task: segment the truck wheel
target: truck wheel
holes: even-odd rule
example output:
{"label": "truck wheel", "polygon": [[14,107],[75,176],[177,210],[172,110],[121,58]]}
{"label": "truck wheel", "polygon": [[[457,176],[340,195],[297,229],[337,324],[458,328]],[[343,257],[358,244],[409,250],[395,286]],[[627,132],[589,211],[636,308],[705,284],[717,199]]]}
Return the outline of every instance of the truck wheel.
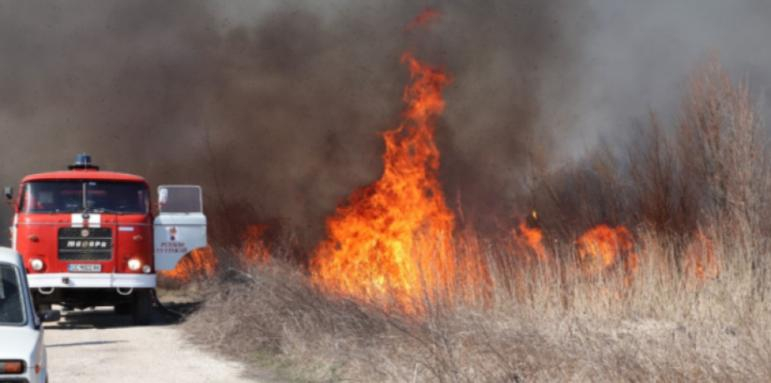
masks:
{"label": "truck wheel", "polygon": [[135,325],[146,325],[150,324],[152,318],[153,306],[151,290],[147,289],[143,290],[135,290],[132,311],[133,320]]}
{"label": "truck wheel", "polygon": [[133,303],[122,303],[114,306],[114,310],[115,314],[120,315],[128,315],[132,314],[133,310]]}

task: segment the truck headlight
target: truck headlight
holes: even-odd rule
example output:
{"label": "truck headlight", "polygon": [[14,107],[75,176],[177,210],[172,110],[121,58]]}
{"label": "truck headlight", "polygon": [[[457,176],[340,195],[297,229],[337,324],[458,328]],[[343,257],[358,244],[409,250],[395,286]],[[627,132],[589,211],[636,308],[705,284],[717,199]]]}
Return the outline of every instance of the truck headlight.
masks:
{"label": "truck headlight", "polygon": [[152,267],[149,265],[145,265],[142,267],[142,271],[146,274],[150,274],[152,271]]}
{"label": "truck headlight", "polygon": [[132,271],[139,271],[142,266],[142,262],[136,259],[132,259],[128,261],[128,268]]}
{"label": "truck headlight", "polygon": [[35,271],[42,271],[45,265],[44,262],[40,259],[36,258],[34,258],[29,261],[31,269]]}

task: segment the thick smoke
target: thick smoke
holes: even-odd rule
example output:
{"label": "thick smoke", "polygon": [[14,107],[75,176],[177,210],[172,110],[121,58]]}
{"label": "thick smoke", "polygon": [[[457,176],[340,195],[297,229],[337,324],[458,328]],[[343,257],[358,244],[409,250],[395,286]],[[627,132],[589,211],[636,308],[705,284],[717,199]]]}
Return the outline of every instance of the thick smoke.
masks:
{"label": "thick smoke", "polygon": [[[528,167],[550,167],[594,145],[596,133],[629,128],[630,121],[653,107],[673,111],[688,70],[712,48],[728,59],[729,68],[767,85],[771,58],[760,45],[769,32],[769,6],[760,0],[731,2],[685,0],[678,3],[597,0],[578,5],[570,1],[361,2],[352,0],[316,1],[68,1],[0,1],[0,179],[10,186],[26,173],[62,168],[79,151],[89,151],[102,167],[145,175],[153,183],[198,183],[204,186],[214,229],[220,238],[234,240],[245,223],[273,222],[296,233],[307,249],[323,235],[324,219],[353,189],[376,180],[381,170],[382,143],[378,133],[398,124],[401,92],[408,78],[398,59],[405,49],[448,70],[455,80],[447,93],[447,111],[438,132],[443,158],[442,178],[453,207],[464,209],[464,217],[485,217],[489,226],[518,212],[517,195],[528,186]],[[441,10],[444,16],[436,23],[408,33],[403,27],[427,5]]]}
{"label": "thick smoke", "polygon": [[[409,33],[403,27],[427,5],[408,2],[368,5],[352,1],[331,2],[320,8],[316,2],[264,2],[259,5],[227,2],[79,1],[52,5],[44,1],[4,2],[0,11],[0,130],[3,136],[1,177],[6,184],[13,184],[25,173],[63,168],[76,152],[89,151],[102,167],[143,174],[153,183],[203,183],[214,225],[235,233],[246,222],[278,222],[297,231],[303,242],[312,243],[323,233],[323,219],[355,188],[374,181],[381,171],[382,142],[378,133],[398,124],[401,92],[408,75],[398,60],[405,48],[451,71],[456,83],[450,92],[447,118],[440,134],[445,155],[447,188],[470,195],[463,200],[505,200],[512,173],[524,152],[520,132],[528,132],[539,112],[534,97],[538,80],[533,74],[557,40],[550,7],[494,1],[480,8],[475,1],[438,5],[446,15],[440,23]],[[495,193],[481,194],[494,183]]]}

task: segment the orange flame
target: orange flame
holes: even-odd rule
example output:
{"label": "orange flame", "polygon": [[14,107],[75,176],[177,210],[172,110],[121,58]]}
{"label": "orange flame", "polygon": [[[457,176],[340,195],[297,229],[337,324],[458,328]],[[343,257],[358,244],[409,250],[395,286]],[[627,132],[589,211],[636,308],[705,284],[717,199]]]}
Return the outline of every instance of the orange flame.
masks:
{"label": "orange flame", "polygon": [[218,266],[218,262],[211,247],[194,250],[181,259],[174,270],[160,272],[159,275],[166,278],[182,283],[186,283],[198,279],[204,279],[213,277],[216,272]]}
{"label": "orange flame", "polygon": [[529,250],[534,254],[537,261],[542,262],[549,261],[549,256],[543,243],[543,234],[542,230],[536,227],[530,227],[526,222],[521,222],[518,227],[518,230],[514,230],[514,234],[515,242],[521,247]]}
{"label": "orange flame", "polygon": [[403,100],[406,105],[401,123],[396,129],[383,133],[386,149],[383,156],[384,170],[380,180],[353,193],[348,203],[338,208],[335,215],[327,220],[328,238],[317,247],[311,266],[312,279],[324,289],[386,306],[394,304],[407,312],[415,313],[422,310],[415,301],[425,298],[434,301],[438,291],[447,289],[454,278],[455,270],[453,243],[454,216],[447,206],[437,176],[440,163],[440,155],[434,141],[434,123],[445,107],[441,91],[451,81],[443,71],[423,63],[406,53],[401,60],[408,65],[412,82],[404,89]]}
{"label": "orange flame", "polygon": [[264,241],[264,236],[268,226],[266,225],[257,224],[248,226],[242,236],[241,248],[239,253],[242,263],[247,266],[257,264],[262,264],[268,262],[270,258],[270,249]]}
{"label": "orange flame", "polygon": [[[211,279],[216,273],[219,266],[219,261],[211,246],[204,248],[194,250],[182,258],[174,270],[159,272],[159,276],[183,284],[196,280]],[[264,241],[264,234],[267,229],[267,225],[252,225],[247,227],[242,236],[241,247],[237,254],[237,261],[242,266],[249,266],[257,264],[263,264],[269,261],[270,257],[270,249]]]}
{"label": "orange flame", "polygon": [[622,226],[614,228],[604,225],[599,225],[587,231],[577,240],[578,258],[581,266],[588,275],[597,275],[607,270],[623,265],[627,278],[631,277],[637,268],[638,258],[634,250],[634,244],[633,237],[628,229]]}
{"label": "orange flame", "polygon": [[685,268],[686,274],[697,278],[698,281],[704,281],[708,279],[714,279],[718,277],[720,273],[719,265],[716,257],[712,240],[710,239],[699,230],[685,250]]}
{"label": "orange flame", "polygon": [[437,19],[441,16],[441,12],[432,8],[428,8],[423,11],[417,16],[405,27],[405,31],[410,31],[421,26],[427,25],[429,23]]}

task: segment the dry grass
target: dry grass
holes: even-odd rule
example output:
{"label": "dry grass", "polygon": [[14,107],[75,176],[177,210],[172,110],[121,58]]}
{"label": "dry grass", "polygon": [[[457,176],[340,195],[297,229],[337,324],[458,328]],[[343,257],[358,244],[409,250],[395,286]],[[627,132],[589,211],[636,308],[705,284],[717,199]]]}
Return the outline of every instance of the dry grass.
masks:
{"label": "dry grass", "polygon": [[494,301],[481,305],[433,306],[424,318],[410,318],[396,312],[385,313],[371,306],[320,294],[292,267],[275,263],[239,276],[213,290],[203,309],[185,324],[196,341],[259,366],[278,371],[279,379],[292,381],[475,382],[556,381],[766,381],[771,374],[771,310],[769,284],[752,265],[753,255],[736,249],[728,240],[716,248],[722,266],[719,278],[703,281],[677,270],[677,244],[650,236],[640,237],[640,268],[630,284],[620,272],[587,278],[577,270],[568,249],[560,258],[566,260],[550,266],[534,266],[513,290],[505,287],[500,279],[513,277],[494,271]]}
{"label": "dry grass", "polygon": [[[541,175],[528,200],[547,218],[543,223],[553,261],[546,263],[521,262],[522,254],[499,247],[500,241],[475,247],[471,255],[490,270],[490,283],[471,286],[461,280],[456,288],[465,299],[447,304],[417,302],[427,308],[425,316],[412,317],[317,291],[298,267],[282,263],[277,256],[267,265],[246,271],[229,271],[207,294],[206,305],[185,324],[194,341],[276,373],[279,380],[297,381],[418,382],[632,381],[765,382],[771,378],[771,259],[769,215],[767,146],[760,120],[753,111],[746,85],[733,86],[720,68],[711,63],[695,74],[679,125],[668,133],[652,114],[651,125],[624,163],[611,155],[597,155],[587,169],[563,170],[553,176]],[[621,266],[600,275],[587,276],[578,265],[574,242],[577,232],[599,223],[626,223],[635,231],[639,268],[630,279]],[[693,242],[703,235],[708,239],[718,266],[699,279],[692,258]],[[695,247],[698,256],[707,256],[705,246]]]}

